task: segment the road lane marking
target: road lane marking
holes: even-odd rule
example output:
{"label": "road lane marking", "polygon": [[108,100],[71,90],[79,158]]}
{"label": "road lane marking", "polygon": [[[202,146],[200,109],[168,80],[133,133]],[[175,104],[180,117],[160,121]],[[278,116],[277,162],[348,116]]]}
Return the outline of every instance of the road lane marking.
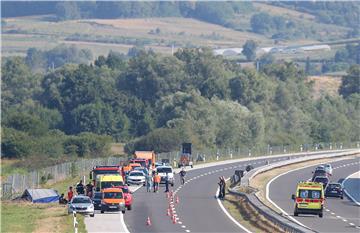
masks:
{"label": "road lane marking", "polygon": [[186,232],[190,232],[190,230],[185,230]]}
{"label": "road lane marking", "polygon": [[186,226],[184,225],[180,226],[183,228],[186,228]]}
{"label": "road lane marking", "polygon": [[177,223],[182,224],[182,222],[180,221]]}
{"label": "road lane marking", "polygon": [[335,217],[340,218],[342,217],[337,215],[337,216]]}
{"label": "road lane marking", "polygon": [[331,212],[331,215],[335,215],[335,213],[333,212]]}
{"label": "road lane marking", "polygon": [[[345,188],[344,191],[348,198],[349,197],[356,205],[360,206],[360,202],[358,202]],[[346,177],[342,183],[342,186],[345,187],[345,184],[348,179],[357,173],[359,173],[359,171],[358,171],[354,173],[349,175],[349,176]]]}
{"label": "road lane marking", "polygon": [[349,223],[349,225],[354,226],[356,224],[352,223]]}
{"label": "road lane marking", "polygon": [[[239,227],[243,230],[248,233],[251,233],[251,231],[250,231],[238,222],[230,215],[221,202],[220,199],[217,198],[217,200],[218,203],[220,207],[230,220],[233,222]],[[219,188],[218,188],[215,194],[216,196],[217,197],[219,192]],[[227,178],[229,179],[226,179],[227,182],[230,178]]]}
{"label": "road lane marking", "polygon": [[349,221],[346,219],[345,219],[341,219],[345,222]]}

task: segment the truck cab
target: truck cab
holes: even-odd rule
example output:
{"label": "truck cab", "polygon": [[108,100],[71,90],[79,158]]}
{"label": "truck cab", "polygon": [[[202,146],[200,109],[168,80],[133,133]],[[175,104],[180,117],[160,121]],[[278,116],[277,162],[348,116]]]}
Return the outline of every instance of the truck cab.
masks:
{"label": "truck cab", "polygon": [[105,188],[102,193],[103,193],[103,195],[101,203],[101,213],[103,213],[106,211],[121,211],[124,215],[126,209],[124,196],[123,192],[121,188]]}
{"label": "truck cab", "polygon": [[324,191],[323,186],[321,183],[313,182],[299,182],[297,186],[296,192],[297,193],[292,195],[292,199],[293,199],[295,203],[294,210],[294,216],[298,216],[300,214],[305,214],[318,215],[321,219],[323,216],[324,195]]}

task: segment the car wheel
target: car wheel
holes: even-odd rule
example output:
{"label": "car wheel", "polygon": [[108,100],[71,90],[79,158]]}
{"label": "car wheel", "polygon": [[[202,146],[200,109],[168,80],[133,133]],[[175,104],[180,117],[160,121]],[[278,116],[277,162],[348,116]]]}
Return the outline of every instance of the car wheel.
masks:
{"label": "car wheel", "polygon": [[126,208],[129,210],[133,209],[132,208],[132,206],[130,205]]}
{"label": "car wheel", "polygon": [[174,183],[172,183],[171,185],[173,188],[174,184]]}
{"label": "car wheel", "polygon": [[294,216],[298,216],[298,212],[295,211],[294,214]]}
{"label": "car wheel", "polygon": [[125,214],[125,210],[122,210],[122,214]]}
{"label": "car wheel", "polygon": [[323,213],[319,213],[319,217],[322,218],[323,217]]}
{"label": "car wheel", "polygon": [[96,215],[94,214],[90,214],[90,217],[94,217]]}
{"label": "car wheel", "polygon": [[343,199],[343,195],[339,198]]}
{"label": "car wheel", "polygon": [[104,213],[103,209],[102,211],[101,209],[101,213]]}

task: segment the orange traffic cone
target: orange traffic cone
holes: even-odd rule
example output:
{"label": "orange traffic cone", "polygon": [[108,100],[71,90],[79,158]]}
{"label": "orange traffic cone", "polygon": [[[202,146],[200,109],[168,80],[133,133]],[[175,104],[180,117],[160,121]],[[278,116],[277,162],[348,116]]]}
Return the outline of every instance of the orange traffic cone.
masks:
{"label": "orange traffic cone", "polygon": [[177,195],[176,200],[177,205],[179,202],[179,197]]}
{"label": "orange traffic cone", "polygon": [[177,217],[173,216],[173,224],[176,224],[177,223],[176,218]]}
{"label": "orange traffic cone", "polygon": [[166,198],[169,198],[170,197],[168,191],[166,194]]}
{"label": "orange traffic cone", "polygon": [[170,214],[170,208],[168,208],[167,211],[167,216],[170,216],[171,212]]}
{"label": "orange traffic cone", "polygon": [[150,217],[148,217],[146,223],[147,226],[151,226],[151,222]]}

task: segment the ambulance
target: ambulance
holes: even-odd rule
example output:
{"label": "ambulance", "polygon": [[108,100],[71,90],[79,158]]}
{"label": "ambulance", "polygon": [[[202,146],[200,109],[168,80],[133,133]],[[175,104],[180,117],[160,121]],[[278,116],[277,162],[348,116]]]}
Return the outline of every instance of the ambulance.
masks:
{"label": "ambulance", "polygon": [[293,199],[295,203],[294,210],[294,216],[298,216],[300,214],[306,214],[317,215],[321,218],[323,217],[324,195],[324,191],[323,186],[321,183],[313,182],[299,182],[297,186],[296,192],[297,193],[292,195],[292,199]]}

